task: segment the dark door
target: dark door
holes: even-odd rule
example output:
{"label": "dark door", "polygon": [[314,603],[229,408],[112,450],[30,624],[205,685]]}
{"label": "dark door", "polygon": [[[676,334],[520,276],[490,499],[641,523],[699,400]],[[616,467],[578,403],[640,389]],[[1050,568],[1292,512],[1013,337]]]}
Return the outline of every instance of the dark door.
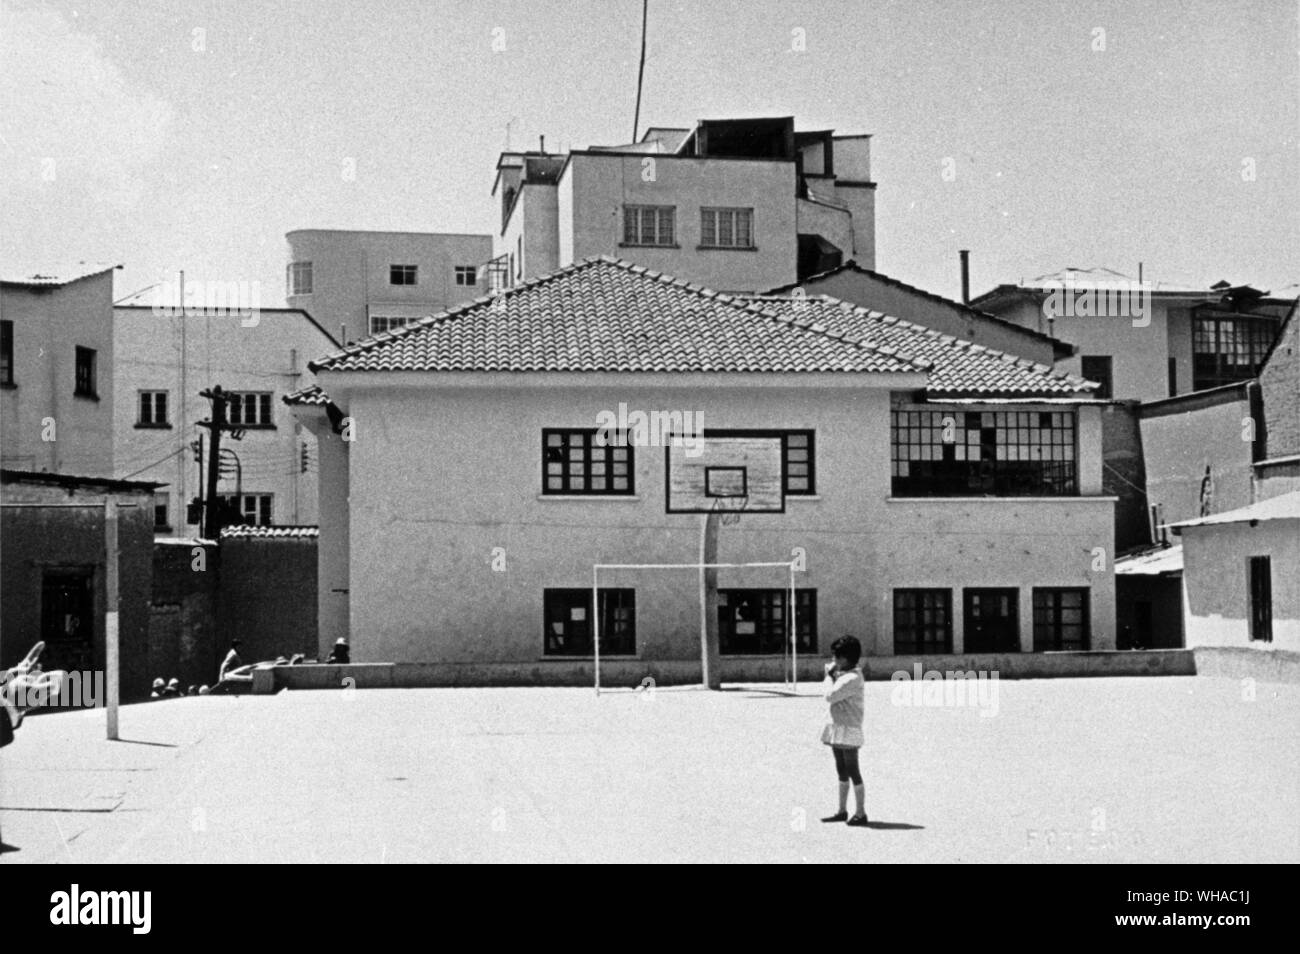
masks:
{"label": "dark door", "polygon": [[1019,652],[1018,590],[1013,588],[964,589],[964,651],[972,653],[981,652]]}
{"label": "dark door", "polygon": [[93,568],[46,568],[42,581],[41,639],[47,644],[40,663],[45,670],[89,671],[95,669],[93,652],[94,610]]}

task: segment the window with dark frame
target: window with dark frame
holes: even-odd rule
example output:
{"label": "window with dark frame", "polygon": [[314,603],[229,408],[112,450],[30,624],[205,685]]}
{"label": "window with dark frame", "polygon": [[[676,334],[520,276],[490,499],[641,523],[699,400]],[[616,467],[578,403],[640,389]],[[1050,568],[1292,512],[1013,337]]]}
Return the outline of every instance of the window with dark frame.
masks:
{"label": "window with dark frame", "polygon": [[633,447],[620,437],[602,442],[597,429],[544,429],[542,437],[542,485],[544,495],[632,495],[634,491],[633,466]]}
{"label": "window with dark frame", "polygon": [[227,421],[232,425],[248,428],[270,427],[274,426],[272,414],[272,392],[228,392],[227,411]]}
{"label": "window with dark frame", "polygon": [[624,218],[623,244],[633,246],[671,246],[675,244],[675,206],[624,205]]}
{"label": "window with dark frame", "polygon": [[[779,655],[786,652],[788,635],[785,611],[789,596],[788,589],[732,589],[718,590],[719,651],[721,655]],[[795,589],[796,608],[795,623],[798,652],[810,654],[817,652],[816,589]]]}
{"label": "window with dark frame", "polygon": [[[547,656],[573,656],[584,657],[594,655],[590,588],[549,588],[544,590],[544,639],[543,654]],[[635,591],[630,588],[602,588],[597,592],[600,611],[600,656],[635,655]]]}
{"label": "window with dark frame", "polygon": [[1112,356],[1084,355],[1081,358],[1081,376],[1086,380],[1099,383],[1100,387],[1092,393],[1095,398],[1106,400],[1113,398],[1113,360]]}
{"label": "window with dark frame", "polygon": [[380,316],[373,315],[369,318],[370,323],[369,334],[374,335],[403,327],[418,320],[414,317]]}
{"label": "window with dark frame", "polygon": [[1267,556],[1250,556],[1248,560],[1249,624],[1250,628],[1250,639],[1254,641],[1273,642],[1273,626],[1271,574],[1271,559]]}
{"label": "window with dark frame", "polygon": [[231,518],[244,525],[259,526],[273,526],[273,494],[248,493],[241,495],[219,495],[220,499],[227,508]]}
{"label": "window with dark frame", "polygon": [[142,391],[138,392],[139,398],[137,427],[168,427],[168,391]]}
{"label": "window with dark frame", "polygon": [[90,397],[97,397],[96,365],[97,353],[95,349],[75,345],[75,372],[74,395]]}
{"label": "window with dark frame", "polygon": [[1176,357],[1169,357],[1167,361],[1168,396],[1172,397],[1177,395],[1177,361]]}
{"label": "window with dark frame", "polygon": [[814,431],[787,431],[782,434],[784,480],[785,484],[784,492],[788,496],[807,496],[816,494],[815,480]]}
{"label": "window with dark frame", "polygon": [[0,320],[0,385],[14,385],[13,329],[13,322],[9,320]]}
{"label": "window with dark frame", "polygon": [[459,286],[472,286],[477,284],[477,268],[474,266],[455,266],[454,270],[455,274],[455,284]]}
{"label": "window with dark frame", "polygon": [[1192,390],[1203,390],[1256,377],[1278,333],[1279,325],[1276,320],[1263,317],[1239,315],[1204,315],[1194,317],[1192,325],[1193,377]]}
{"label": "window with dark frame", "polygon": [[892,412],[891,425],[892,494],[898,497],[955,496],[1076,496],[1075,421],[1073,411],[976,411],[899,409]]}
{"label": "window with dark frame", "polygon": [[753,212],[751,208],[706,208],[701,208],[701,232],[700,245],[705,248],[716,248],[749,249],[754,247],[752,226]]}
{"label": "window with dark frame", "polygon": [[943,654],[952,652],[953,640],[952,609],[952,589],[931,589],[907,588],[894,590],[894,653],[898,655],[915,654]]}
{"label": "window with dark frame", "polygon": [[164,493],[156,493],[154,496],[154,523],[155,529],[170,529],[169,512],[169,496]]}
{"label": "window with dark frame", "polygon": [[1090,648],[1089,594],[1087,588],[1033,588],[1033,647],[1035,652],[1056,651],[1084,651]]}
{"label": "window with dark frame", "polygon": [[394,264],[390,266],[390,285],[399,286],[413,286],[418,284],[418,265]]}

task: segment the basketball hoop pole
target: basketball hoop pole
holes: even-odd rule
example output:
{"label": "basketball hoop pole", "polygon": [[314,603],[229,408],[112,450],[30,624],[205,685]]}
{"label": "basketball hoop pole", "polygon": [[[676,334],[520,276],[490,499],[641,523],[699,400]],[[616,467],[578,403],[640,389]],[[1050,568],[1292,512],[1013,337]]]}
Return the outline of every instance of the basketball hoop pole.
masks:
{"label": "basketball hoop pole", "polygon": [[797,669],[798,661],[796,615],[795,570],[795,563],[791,560],[789,577],[790,581],[790,590],[789,610],[787,618],[790,635],[790,643],[792,658],[792,692],[797,694]]}

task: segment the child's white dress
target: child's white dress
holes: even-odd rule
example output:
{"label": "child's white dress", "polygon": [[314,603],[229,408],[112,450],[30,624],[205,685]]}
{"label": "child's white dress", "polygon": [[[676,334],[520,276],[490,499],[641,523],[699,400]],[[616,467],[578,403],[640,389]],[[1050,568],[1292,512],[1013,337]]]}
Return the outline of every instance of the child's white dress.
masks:
{"label": "child's white dress", "polygon": [[828,673],[823,685],[825,699],[830,705],[831,722],[824,727],[821,740],[825,744],[835,747],[860,748],[864,743],[862,728],[864,717],[864,695],[865,681],[859,666],[842,674],[833,680]]}

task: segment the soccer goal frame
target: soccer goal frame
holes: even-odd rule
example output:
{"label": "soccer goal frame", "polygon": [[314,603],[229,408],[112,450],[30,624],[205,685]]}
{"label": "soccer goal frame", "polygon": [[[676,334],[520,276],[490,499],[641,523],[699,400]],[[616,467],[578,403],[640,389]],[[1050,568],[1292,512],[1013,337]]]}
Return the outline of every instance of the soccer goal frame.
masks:
{"label": "soccer goal frame", "polygon": [[[788,572],[788,602],[785,617],[785,638],[783,642],[783,685],[789,685],[791,693],[798,694],[798,660],[796,614],[796,593],[795,574],[799,562],[791,561],[732,563],[699,563],[593,564],[592,583],[592,623],[595,689],[597,695],[601,693],[599,576],[602,570],[638,571],[645,570],[695,570],[701,574],[700,593],[700,635],[702,667],[702,684],[708,685],[708,653],[706,644],[708,603],[704,590],[703,571],[714,569],[786,568]],[[785,680],[784,662],[790,660],[790,681]]]}

